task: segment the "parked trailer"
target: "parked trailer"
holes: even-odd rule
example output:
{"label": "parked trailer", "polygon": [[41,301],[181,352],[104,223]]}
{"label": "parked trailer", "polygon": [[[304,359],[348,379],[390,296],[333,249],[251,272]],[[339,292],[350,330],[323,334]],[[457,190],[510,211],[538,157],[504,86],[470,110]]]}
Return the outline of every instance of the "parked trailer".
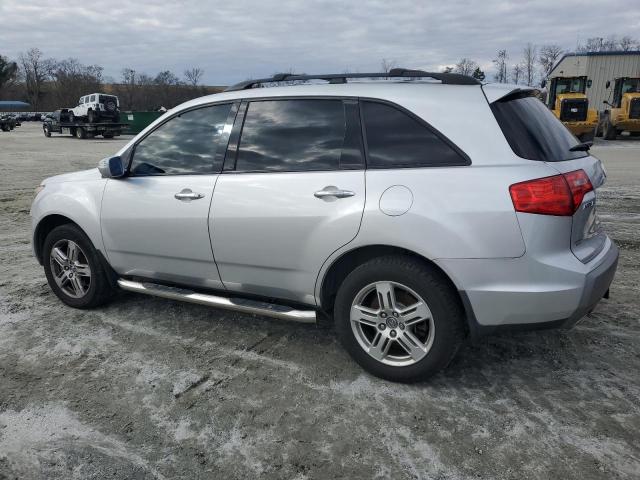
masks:
{"label": "parked trailer", "polygon": [[58,110],[47,116],[43,122],[43,131],[45,136],[50,137],[52,133],[66,134],[77,137],[78,139],[93,138],[99,134],[104,138],[111,138],[121,135],[123,130],[129,125],[125,123],[103,122],[96,122],[92,123],[74,120],[69,120],[69,111],[66,109]]}

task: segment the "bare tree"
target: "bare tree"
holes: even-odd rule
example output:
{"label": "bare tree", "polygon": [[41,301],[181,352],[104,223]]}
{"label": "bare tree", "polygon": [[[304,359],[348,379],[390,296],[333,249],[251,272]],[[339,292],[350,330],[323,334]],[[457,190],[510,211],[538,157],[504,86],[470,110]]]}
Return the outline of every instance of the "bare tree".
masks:
{"label": "bare tree", "polygon": [[524,77],[523,79],[525,83],[529,86],[533,85],[535,78],[535,66],[537,59],[537,47],[531,43],[528,43],[525,47],[523,51],[523,58],[522,65]]}
{"label": "bare tree", "polygon": [[194,67],[184,71],[184,75],[187,81],[187,83],[194,87],[198,86],[201,79],[204,74],[204,70],[198,67]]}
{"label": "bare tree", "polygon": [[455,65],[454,72],[464,75],[471,76],[476,69],[478,68],[478,64],[474,61],[468,58],[463,58]]}
{"label": "bare tree", "polygon": [[515,64],[512,68],[511,77],[511,81],[515,84],[519,84],[521,80],[522,80],[525,73],[525,67],[521,64]]}
{"label": "bare tree", "polygon": [[124,94],[122,100],[123,105],[126,110],[131,110],[135,107],[133,107],[138,86],[136,82],[137,78],[137,74],[135,70],[131,68],[124,68],[121,73],[122,83]]}
{"label": "bare tree", "polygon": [[36,112],[38,109],[39,103],[43,94],[43,87],[45,82],[49,75],[51,68],[51,61],[43,59],[43,54],[38,48],[33,48],[24,53],[20,54],[20,62],[24,77],[26,98]]}
{"label": "bare tree", "polygon": [[496,67],[496,72],[494,76],[496,81],[500,83],[505,83],[508,81],[507,66],[508,55],[506,50],[499,50],[496,58],[492,61]]}
{"label": "bare tree", "polygon": [[541,68],[542,77],[546,79],[555,65],[558,59],[563,52],[562,48],[556,44],[542,45],[538,57],[538,62]]}
{"label": "bare tree", "polygon": [[392,59],[383,58],[381,61],[381,71],[384,73],[388,73],[393,69],[398,67],[398,64],[396,60]]}
{"label": "bare tree", "polygon": [[75,105],[81,95],[102,90],[102,77],[103,67],[96,65],[83,65],[76,59],[71,58],[59,61],[50,60],[50,80],[51,90],[50,95],[55,101],[57,105],[66,106],[71,106]]}
{"label": "bare tree", "polygon": [[625,51],[629,51],[638,48],[638,42],[632,37],[628,36],[624,36],[620,39],[619,44],[620,50]]}
{"label": "bare tree", "polygon": [[604,52],[617,50],[621,48],[620,43],[615,35],[604,38],[605,37],[596,37],[588,38],[584,44],[580,44],[577,49],[579,53],[598,52]]}
{"label": "bare tree", "polygon": [[454,67],[455,66],[446,66],[442,69],[442,73],[451,73],[453,71]]}

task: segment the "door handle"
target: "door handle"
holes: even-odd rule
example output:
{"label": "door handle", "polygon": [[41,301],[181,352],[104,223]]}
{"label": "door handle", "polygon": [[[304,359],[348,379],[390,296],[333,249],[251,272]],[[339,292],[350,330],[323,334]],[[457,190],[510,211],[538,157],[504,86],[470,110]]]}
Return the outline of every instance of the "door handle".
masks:
{"label": "door handle", "polygon": [[314,196],[321,199],[330,197],[341,198],[345,198],[355,196],[355,192],[348,190],[343,190],[338,188],[334,186],[328,186],[323,189],[315,192]]}
{"label": "door handle", "polygon": [[185,188],[180,192],[175,194],[174,197],[175,198],[179,200],[185,200],[187,201],[200,199],[204,197],[204,195],[200,193],[193,192],[191,189]]}

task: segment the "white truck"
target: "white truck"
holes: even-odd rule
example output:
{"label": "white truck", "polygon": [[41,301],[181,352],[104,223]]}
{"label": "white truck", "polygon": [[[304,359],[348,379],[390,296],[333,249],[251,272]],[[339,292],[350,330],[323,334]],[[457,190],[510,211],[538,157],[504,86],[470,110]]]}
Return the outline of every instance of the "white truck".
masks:
{"label": "white truck", "polygon": [[119,122],[119,101],[117,96],[100,93],[94,93],[80,97],[78,105],[70,110],[70,123],[79,120],[83,120],[89,123],[95,123],[108,120],[114,122]]}

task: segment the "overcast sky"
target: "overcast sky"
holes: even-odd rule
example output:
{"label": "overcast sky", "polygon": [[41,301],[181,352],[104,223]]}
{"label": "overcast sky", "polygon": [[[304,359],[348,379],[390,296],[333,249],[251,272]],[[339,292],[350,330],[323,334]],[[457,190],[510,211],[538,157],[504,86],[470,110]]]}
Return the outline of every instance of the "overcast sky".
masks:
{"label": "overcast sky", "polygon": [[512,63],[520,60],[522,47],[529,41],[538,44],[557,43],[569,50],[575,49],[577,42],[593,36],[626,35],[640,37],[640,0],[451,1],[392,1],[336,0],[188,1],[112,0],[104,2],[57,0],[0,0],[0,54],[16,59],[20,52],[36,46],[48,57],[61,58],[76,57],[83,63],[103,65],[105,75],[118,79],[124,66],[153,75],[166,68],[181,76],[186,68],[198,66],[205,70],[204,84],[226,84],[288,70],[309,73],[380,71],[381,58],[393,59],[402,67],[438,70],[465,57],[475,60],[487,71],[491,70],[491,60],[498,49],[507,48]]}

